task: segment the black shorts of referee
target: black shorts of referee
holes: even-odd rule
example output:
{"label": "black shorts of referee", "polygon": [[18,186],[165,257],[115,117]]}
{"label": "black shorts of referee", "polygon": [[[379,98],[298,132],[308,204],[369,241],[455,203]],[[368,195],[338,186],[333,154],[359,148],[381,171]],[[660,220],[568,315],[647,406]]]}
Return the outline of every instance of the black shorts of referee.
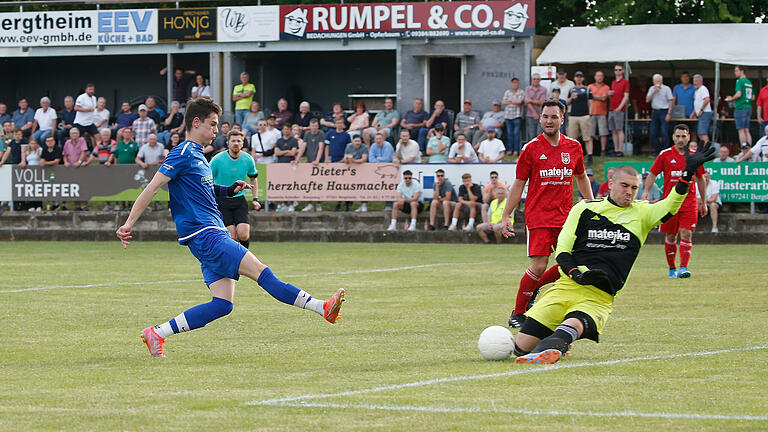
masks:
{"label": "black shorts of referee", "polygon": [[224,226],[236,226],[242,223],[249,223],[248,210],[248,202],[243,195],[236,197],[227,197],[217,196],[216,198],[219,209],[223,217]]}

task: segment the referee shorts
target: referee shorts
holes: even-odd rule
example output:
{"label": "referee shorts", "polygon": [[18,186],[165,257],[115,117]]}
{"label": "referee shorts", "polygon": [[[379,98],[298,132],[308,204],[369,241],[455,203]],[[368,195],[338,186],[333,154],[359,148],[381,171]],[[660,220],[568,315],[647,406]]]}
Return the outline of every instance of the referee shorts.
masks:
{"label": "referee shorts", "polygon": [[[572,312],[582,312],[590,316],[596,324],[597,332],[601,334],[612,309],[613,296],[591,285],[580,285],[567,276],[563,275],[561,270],[561,276],[550,289],[545,292],[525,314],[553,331],[560,325],[568,314]],[[584,266],[582,271],[587,271]]]}
{"label": "referee shorts", "polygon": [[217,196],[216,198],[219,209],[222,214],[223,220],[225,226],[235,226],[242,223],[249,223],[248,212],[248,203],[244,196],[234,197],[225,197]]}

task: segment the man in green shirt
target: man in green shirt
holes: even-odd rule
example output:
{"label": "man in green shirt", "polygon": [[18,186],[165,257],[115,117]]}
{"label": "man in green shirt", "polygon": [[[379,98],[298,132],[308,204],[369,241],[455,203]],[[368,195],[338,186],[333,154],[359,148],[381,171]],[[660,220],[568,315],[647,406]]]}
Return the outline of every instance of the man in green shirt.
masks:
{"label": "man in green shirt", "polygon": [[[232,130],[227,134],[228,146],[228,151],[219,153],[211,159],[210,165],[215,184],[234,184],[239,180],[246,181],[246,177],[250,178],[255,198],[258,194],[258,185],[257,180],[258,172],[255,167],[255,163],[251,155],[243,151],[244,134],[239,130]],[[248,203],[245,198],[243,190],[231,197],[227,196],[216,196],[217,204],[223,217],[223,221],[232,238],[246,248],[249,248],[250,228],[248,214]],[[254,210],[258,210],[262,207],[258,200],[254,199],[253,204]]]}
{"label": "man in green shirt", "polygon": [[121,130],[122,139],[117,144],[109,161],[110,164],[134,164],[139,150],[137,142],[132,139],[132,129],[129,125]]}
{"label": "man in green shirt", "polygon": [[746,73],[743,66],[738,65],[734,67],[734,73],[737,78],[734,95],[725,98],[726,102],[734,102],[734,114],[735,126],[738,132],[740,143],[745,143],[751,146],[752,142],[749,126],[751,115],[751,103],[754,98],[753,86],[750,80],[746,77]]}
{"label": "man in green shirt", "polygon": [[366,145],[370,146],[372,138],[376,133],[381,132],[386,139],[390,138],[393,129],[400,121],[400,115],[398,111],[394,109],[394,102],[392,98],[388,97],[384,99],[384,110],[377,113],[370,127],[363,131],[363,138]]}
{"label": "man in green shirt", "polygon": [[240,75],[241,84],[235,86],[233,90],[232,99],[235,103],[235,122],[241,125],[244,123],[246,115],[249,113],[251,103],[252,103],[255,92],[255,86],[249,82],[249,74],[243,71]]}

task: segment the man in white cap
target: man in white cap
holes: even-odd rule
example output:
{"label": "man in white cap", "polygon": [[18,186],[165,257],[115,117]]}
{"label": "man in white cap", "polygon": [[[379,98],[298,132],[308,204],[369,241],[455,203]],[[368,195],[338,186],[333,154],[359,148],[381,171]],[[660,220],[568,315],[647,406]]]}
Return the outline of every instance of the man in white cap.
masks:
{"label": "man in white cap", "polygon": [[154,121],[147,116],[148,112],[146,104],[140,104],[138,110],[139,118],[134,121],[132,126],[133,126],[134,139],[140,147],[147,143],[148,143],[150,133],[157,133],[157,127]]}

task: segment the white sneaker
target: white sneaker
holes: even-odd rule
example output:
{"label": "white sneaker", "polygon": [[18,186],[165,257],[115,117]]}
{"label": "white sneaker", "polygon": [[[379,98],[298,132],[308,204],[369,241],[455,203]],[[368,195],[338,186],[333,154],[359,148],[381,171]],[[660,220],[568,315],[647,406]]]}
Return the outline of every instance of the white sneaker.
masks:
{"label": "white sneaker", "polygon": [[457,230],[457,226],[452,224],[451,224],[448,229],[450,231],[455,231]]}
{"label": "white sneaker", "polygon": [[464,228],[463,231],[466,232],[470,232],[474,230],[474,226],[472,225],[467,224]]}
{"label": "white sneaker", "polygon": [[390,225],[387,229],[387,231],[396,231],[396,226],[394,225]]}
{"label": "white sneaker", "polygon": [[319,212],[323,211],[322,205],[320,203],[316,203],[318,204],[315,204],[315,211]]}
{"label": "white sneaker", "polygon": [[366,203],[363,203],[359,208],[354,211],[356,212],[367,212],[367,207]]}
{"label": "white sneaker", "polygon": [[287,207],[283,204],[278,204],[276,211],[277,212],[284,212],[286,208]]}
{"label": "white sneaker", "polygon": [[312,203],[308,203],[301,211],[302,212],[309,212],[314,210],[314,207]]}
{"label": "white sneaker", "polygon": [[718,227],[712,227],[711,232],[714,233],[718,233],[719,231]]}
{"label": "white sneaker", "polygon": [[103,211],[110,211],[111,209],[112,208],[108,205],[105,205],[103,209]]}
{"label": "white sneaker", "polygon": [[35,211],[40,212],[42,211],[42,208],[41,207],[37,207],[36,206]]}
{"label": "white sneaker", "polygon": [[288,207],[287,205],[286,212],[294,212],[295,210],[295,209],[294,205],[289,205]]}
{"label": "white sneaker", "polygon": [[408,227],[407,231],[416,231],[416,224],[412,224]]}

